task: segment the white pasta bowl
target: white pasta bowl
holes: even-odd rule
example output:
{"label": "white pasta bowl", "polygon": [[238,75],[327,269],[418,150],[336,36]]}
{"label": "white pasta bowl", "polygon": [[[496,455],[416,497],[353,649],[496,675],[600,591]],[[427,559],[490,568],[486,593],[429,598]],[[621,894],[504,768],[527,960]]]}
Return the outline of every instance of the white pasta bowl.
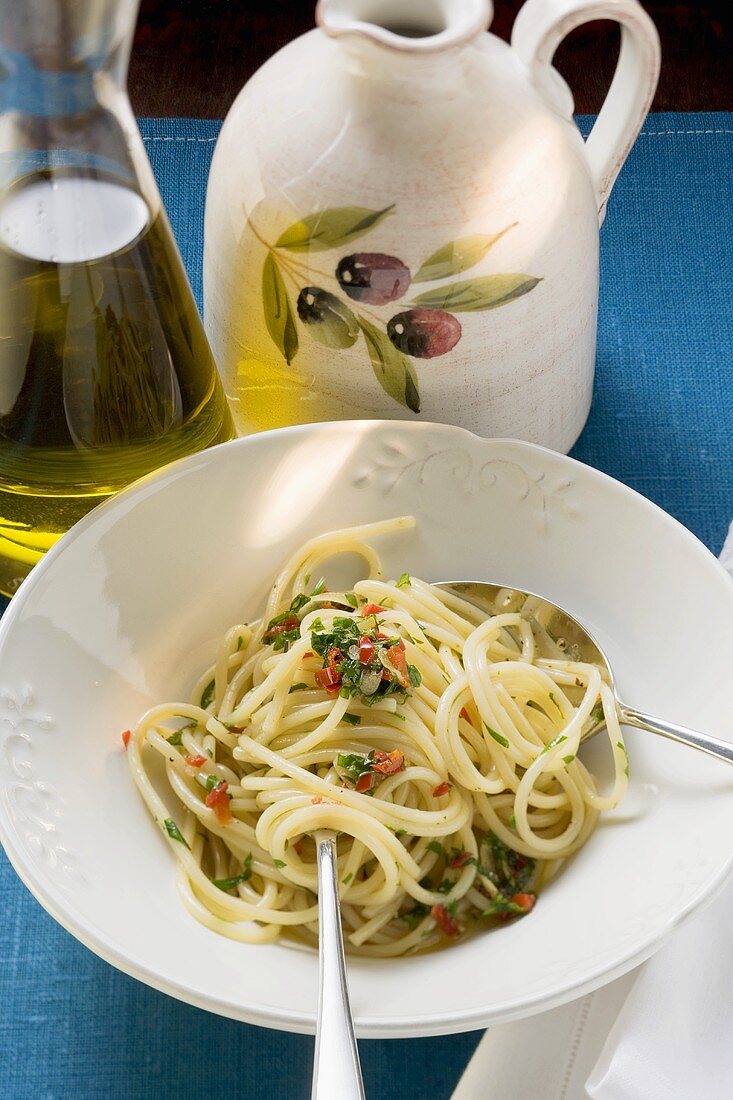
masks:
{"label": "white pasta bowl", "polygon": [[[299,427],[238,440],[171,466],[131,487],[77,525],[45,558],[16,595],[0,627],[0,837],[20,877],[49,912],[93,951],[131,975],[183,1000],[228,1016],[272,1027],[313,1031],[317,996],[316,953],[284,944],[250,946],[219,936],[194,920],[178,899],[171,848],[154,826],[128,771],[119,734],[153,703],[183,697],[211,658],[218,638],[231,624],[259,610],[275,567],[306,538],[330,529],[412,512],[417,529],[378,541],[389,575],[408,571],[429,580],[485,578],[542,593],[586,622],[610,657],[623,699],[653,713],[733,740],[730,676],[733,665],[733,584],[708,551],[676,522],[627,487],[566,457],[521,442],[480,439],[453,427],[387,422],[350,422]],[[732,868],[733,770],[699,752],[629,729],[630,789],[619,809],[606,815],[585,847],[543,892],[531,916],[434,953],[394,960],[354,958],[349,962],[352,1003],[360,1035],[402,1037],[472,1029],[544,1010],[599,987],[649,956],[677,926],[718,891]],[[603,767],[601,738],[584,749],[591,767]]]}

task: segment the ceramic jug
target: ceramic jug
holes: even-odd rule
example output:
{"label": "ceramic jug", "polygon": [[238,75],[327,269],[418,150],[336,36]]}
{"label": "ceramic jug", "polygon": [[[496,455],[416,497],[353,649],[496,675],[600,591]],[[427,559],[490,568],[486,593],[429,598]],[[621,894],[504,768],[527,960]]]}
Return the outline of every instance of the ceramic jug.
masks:
{"label": "ceramic jug", "polygon": [[[659,41],[652,22],[635,0],[527,0],[515,22],[510,46],[485,31],[493,13],[489,0],[319,0],[316,28],[282,49],[246,84],[227,117],[215,150],[207,195],[205,227],[205,324],[241,433],[300,422],[371,417],[418,418],[452,423],[486,436],[514,436],[567,452],[586,421],[592,394],[596,342],[599,230],[611,188],[649,109],[659,73]],[[621,51],[612,86],[587,142],[574,124],[572,93],[551,62],[562,37],[586,20],[610,18],[621,23]]]}

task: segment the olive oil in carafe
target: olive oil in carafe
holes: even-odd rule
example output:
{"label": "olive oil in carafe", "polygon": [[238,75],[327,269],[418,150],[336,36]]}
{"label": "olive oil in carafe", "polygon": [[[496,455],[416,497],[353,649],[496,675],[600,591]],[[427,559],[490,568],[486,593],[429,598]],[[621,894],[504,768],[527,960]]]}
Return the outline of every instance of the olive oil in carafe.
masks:
{"label": "olive oil in carafe", "polygon": [[[0,205],[0,563],[0,591],[10,594],[44,552],[74,523],[96,505],[138,477],[176,459],[232,437],[233,429],[226,401],[196,306],[164,212],[151,219],[140,195],[119,181],[89,174],[45,171],[18,183]],[[69,225],[65,201],[70,211],[86,210],[78,225]]]}

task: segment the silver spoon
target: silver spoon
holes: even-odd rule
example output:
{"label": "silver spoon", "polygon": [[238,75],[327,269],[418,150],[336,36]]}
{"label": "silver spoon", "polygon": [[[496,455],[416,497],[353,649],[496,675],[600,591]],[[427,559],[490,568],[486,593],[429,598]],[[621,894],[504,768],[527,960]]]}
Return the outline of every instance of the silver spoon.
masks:
{"label": "silver spoon", "polygon": [[[618,697],[612,672],[606,655],[592,636],[580,622],[561,608],[542,597],[526,591],[478,581],[466,582],[450,581],[438,585],[493,615],[516,610],[529,621],[542,656],[563,656],[598,665],[614,692],[620,722],[698,749],[733,764],[733,744],[649,715],[621,702]],[[600,719],[583,736],[584,741],[598,733],[606,724]]]}
{"label": "silver spoon", "polygon": [[339,902],[335,834],[326,831],[316,834],[318,877],[319,920],[319,959],[320,987],[311,1100],[365,1100],[359,1060],[349,1000]]}

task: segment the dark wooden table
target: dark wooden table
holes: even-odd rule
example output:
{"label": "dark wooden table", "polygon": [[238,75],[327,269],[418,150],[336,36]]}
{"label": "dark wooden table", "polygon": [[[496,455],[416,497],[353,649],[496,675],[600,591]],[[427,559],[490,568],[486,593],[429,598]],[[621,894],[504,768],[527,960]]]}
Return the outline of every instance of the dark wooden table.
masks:
{"label": "dark wooden table", "polygon": [[[142,0],[131,65],[129,83],[133,107],[137,115],[223,118],[242,85],[272,53],[313,26],[313,0]],[[653,110],[733,110],[733,0],[711,0],[699,3],[658,2],[647,0],[643,4],[656,23],[662,41],[663,69]],[[597,111],[608,87],[618,50],[618,30],[613,24],[598,22],[578,29],[561,46],[555,62],[574,90],[578,113]],[[492,31],[507,40],[521,0],[496,0]]]}

